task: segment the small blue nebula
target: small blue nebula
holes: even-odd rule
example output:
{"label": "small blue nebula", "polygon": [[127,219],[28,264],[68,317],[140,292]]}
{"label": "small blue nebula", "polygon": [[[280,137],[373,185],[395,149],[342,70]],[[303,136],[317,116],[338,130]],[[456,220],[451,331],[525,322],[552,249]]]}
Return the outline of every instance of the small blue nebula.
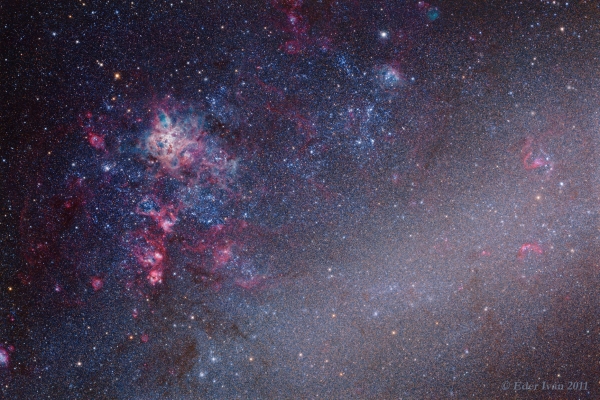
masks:
{"label": "small blue nebula", "polygon": [[166,129],[167,128],[169,127],[170,123],[169,117],[163,112],[161,110],[159,113],[159,120],[161,124],[162,127]]}
{"label": "small blue nebula", "polygon": [[160,208],[153,200],[149,199],[145,199],[139,203],[139,209],[144,213],[159,212]]}
{"label": "small blue nebula", "polygon": [[427,18],[431,21],[433,21],[440,17],[440,10],[436,7],[432,7],[430,8],[429,8],[426,14]]}

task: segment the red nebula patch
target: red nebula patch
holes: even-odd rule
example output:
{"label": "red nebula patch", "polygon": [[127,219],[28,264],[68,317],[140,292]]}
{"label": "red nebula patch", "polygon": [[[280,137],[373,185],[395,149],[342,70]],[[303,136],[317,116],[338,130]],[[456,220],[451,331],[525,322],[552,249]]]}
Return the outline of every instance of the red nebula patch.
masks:
{"label": "red nebula patch", "polygon": [[543,250],[541,246],[539,244],[535,243],[526,243],[522,245],[517,254],[517,259],[522,259],[526,258],[528,254],[532,253],[537,254],[543,254]]}
{"label": "red nebula patch", "polygon": [[88,141],[92,147],[93,147],[97,150],[105,151],[105,144],[104,137],[100,135],[90,132],[88,135]]}
{"label": "red nebula patch", "polygon": [[96,292],[102,289],[104,283],[102,279],[99,277],[95,276],[91,278],[91,284],[94,291]]}

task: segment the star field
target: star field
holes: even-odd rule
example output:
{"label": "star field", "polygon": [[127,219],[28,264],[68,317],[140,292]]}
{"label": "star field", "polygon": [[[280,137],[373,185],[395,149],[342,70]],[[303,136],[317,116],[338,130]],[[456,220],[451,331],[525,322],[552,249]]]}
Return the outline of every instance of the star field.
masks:
{"label": "star field", "polygon": [[191,1],[122,2],[81,0],[74,2],[27,2],[0,6],[0,33],[4,44],[0,56],[0,338],[0,397],[10,399],[382,398],[598,398],[600,382],[599,210],[600,177],[599,162],[598,4],[589,1],[469,2],[380,1],[376,2],[277,0],[262,3]]}

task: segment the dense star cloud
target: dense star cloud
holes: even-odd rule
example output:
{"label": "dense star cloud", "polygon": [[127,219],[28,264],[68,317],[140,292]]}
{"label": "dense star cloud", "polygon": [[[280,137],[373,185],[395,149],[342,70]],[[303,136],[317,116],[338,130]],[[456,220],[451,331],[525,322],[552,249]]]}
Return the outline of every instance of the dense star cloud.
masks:
{"label": "dense star cloud", "polygon": [[261,3],[223,1],[133,2],[28,2],[0,6],[1,51],[0,177],[0,397],[9,399],[388,398],[598,398],[600,327],[598,204],[600,193],[599,155],[598,8],[594,2],[289,1],[275,0]]}

